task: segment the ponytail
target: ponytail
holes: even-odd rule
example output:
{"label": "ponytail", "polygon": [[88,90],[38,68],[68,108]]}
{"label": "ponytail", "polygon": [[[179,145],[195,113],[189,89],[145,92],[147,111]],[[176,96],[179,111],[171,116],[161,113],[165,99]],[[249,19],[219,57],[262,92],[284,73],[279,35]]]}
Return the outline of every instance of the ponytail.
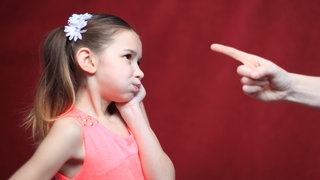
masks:
{"label": "ponytail", "polygon": [[34,106],[27,118],[27,125],[31,126],[33,135],[34,139],[35,138],[43,139],[49,131],[51,123],[53,120],[71,107],[75,100],[75,89],[71,77],[70,66],[68,62],[70,58],[69,59],[66,50],[66,39],[65,34],[62,27],[61,27],[54,30],[50,33],[45,41],[44,46],[43,53],[44,57],[44,70],[41,77],[35,99]]}

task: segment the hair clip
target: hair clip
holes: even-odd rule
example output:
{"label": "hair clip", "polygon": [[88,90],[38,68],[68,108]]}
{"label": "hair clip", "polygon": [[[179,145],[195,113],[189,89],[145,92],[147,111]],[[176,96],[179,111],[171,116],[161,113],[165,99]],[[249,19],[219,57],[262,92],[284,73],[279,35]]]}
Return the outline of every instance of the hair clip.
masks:
{"label": "hair clip", "polygon": [[66,26],[65,27],[64,32],[66,32],[66,38],[67,36],[69,40],[71,40],[73,39],[75,43],[78,39],[82,39],[82,37],[81,33],[83,33],[87,31],[88,30],[83,29],[87,24],[87,20],[91,18],[92,16],[91,14],[87,13],[83,14],[74,14],[70,17],[69,17],[68,21],[68,25]]}

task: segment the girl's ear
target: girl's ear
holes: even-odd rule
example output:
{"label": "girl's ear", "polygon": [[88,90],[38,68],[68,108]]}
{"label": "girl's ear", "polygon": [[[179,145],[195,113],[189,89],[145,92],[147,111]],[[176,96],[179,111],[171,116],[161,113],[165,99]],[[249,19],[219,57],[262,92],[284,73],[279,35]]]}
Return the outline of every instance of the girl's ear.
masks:
{"label": "girl's ear", "polygon": [[97,62],[95,57],[93,53],[90,49],[86,48],[83,47],[78,50],[76,54],[76,59],[80,67],[86,72],[90,74],[94,74],[96,72],[97,66]]}

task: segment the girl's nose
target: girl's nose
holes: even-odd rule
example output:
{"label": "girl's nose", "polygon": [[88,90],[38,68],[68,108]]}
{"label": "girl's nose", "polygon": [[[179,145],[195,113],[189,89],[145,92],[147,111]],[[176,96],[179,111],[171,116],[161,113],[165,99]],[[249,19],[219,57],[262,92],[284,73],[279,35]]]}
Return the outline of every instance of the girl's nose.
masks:
{"label": "girl's nose", "polygon": [[138,65],[137,67],[136,65],[135,76],[136,77],[140,79],[142,79],[144,77],[144,73],[143,72]]}

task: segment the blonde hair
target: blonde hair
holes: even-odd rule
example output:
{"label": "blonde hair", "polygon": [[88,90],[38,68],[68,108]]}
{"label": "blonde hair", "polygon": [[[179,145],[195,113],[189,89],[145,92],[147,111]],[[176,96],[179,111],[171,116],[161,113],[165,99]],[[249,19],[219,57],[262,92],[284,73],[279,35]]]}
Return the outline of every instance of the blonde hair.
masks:
{"label": "blonde hair", "polygon": [[112,15],[104,14],[96,14],[89,19],[86,28],[85,26],[86,32],[82,34],[82,40],[77,40],[76,42],[68,40],[64,31],[64,27],[60,27],[50,32],[45,40],[44,45],[43,52],[44,68],[40,80],[36,94],[33,107],[27,117],[26,122],[27,126],[32,127],[32,134],[35,139],[41,140],[46,136],[49,131],[53,121],[60,115],[67,111],[75,102],[75,95],[80,85],[83,85],[85,74],[79,66],[74,56],[78,49],[82,47],[86,47],[97,53],[101,52],[112,40],[113,35],[120,30],[134,30],[129,24],[120,18]]}

